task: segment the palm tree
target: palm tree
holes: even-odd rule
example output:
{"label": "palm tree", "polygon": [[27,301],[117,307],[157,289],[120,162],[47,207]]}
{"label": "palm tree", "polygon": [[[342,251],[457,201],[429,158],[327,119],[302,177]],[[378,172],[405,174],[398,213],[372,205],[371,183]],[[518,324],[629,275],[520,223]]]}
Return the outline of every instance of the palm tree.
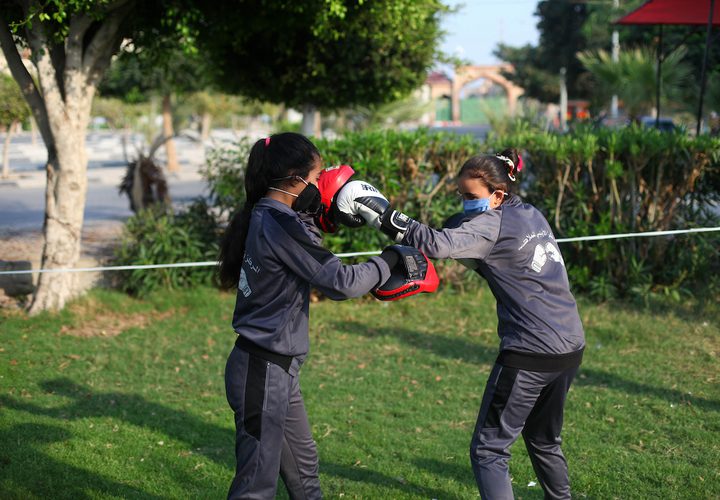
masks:
{"label": "palm tree", "polygon": [[[649,114],[655,105],[657,66],[656,54],[652,48],[643,47],[621,52],[617,62],[612,60],[611,55],[606,51],[591,52],[587,51],[578,55],[579,59],[592,75],[595,86],[596,98],[608,103],[613,94],[618,96],[623,103],[627,113],[631,119],[638,120],[641,116]],[[681,47],[665,57],[662,63],[661,80],[661,106],[682,104],[684,88],[691,83],[692,71],[683,60],[687,52],[686,47]]]}

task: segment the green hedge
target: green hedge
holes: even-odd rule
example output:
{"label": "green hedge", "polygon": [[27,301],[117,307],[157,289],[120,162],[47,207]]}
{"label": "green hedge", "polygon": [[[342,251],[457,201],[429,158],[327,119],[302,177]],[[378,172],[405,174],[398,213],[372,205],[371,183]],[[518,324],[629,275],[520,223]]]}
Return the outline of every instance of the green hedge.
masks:
{"label": "green hedge", "polygon": [[[718,217],[710,208],[720,200],[720,140],[708,136],[692,137],[682,133],[666,133],[638,127],[622,129],[580,129],[567,136],[521,129],[502,137],[491,137],[486,145],[490,151],[509,144],[523,148],[528,166],[524,182],[527,193],[526,199],[538,207],[548,218],[557,237],[565,237],[632,232],[657,231],[717,225]],[[563,251],[573,286],[603,299],[630,294],[646,299],[658,293],[678,299],[685,295],[710,289],[716,295],[720,287],[718,278],[720,237],[718,233],[669,237],[653,237],[564,244]]]}
{"label": "green hedge", "polygon": [[[416,132],[399,132],[391,131],[348,134],[342,138],[332,141],[320,140],[317,144],[327,165],[349,164],[357,171],[353,179],[362,179],[376,186],[387,197],[394,207],[431,226],[440,227],[445,219],[463,208],[455,183],[455,177],[462,164],[481,149],[482,144],[470,136],[460,136],[453,134],[433,134],[424,129]],[[336,234],[326,236],[326,245],[334,251],[358,251],[380,249],[389,243],[385,235],[371,228],[353,229],[342,227]]]}
{"label": "green hedge", "polygon": [[[718,216],[708,209],[720,201],[720,139],[703,136],[696,138],[679,133],[664,133],[636,127],[611,130],[580,129],[562,136],[520,125],[501,136],[491,135],[485,144],[469,136],[432,133],[426,130],[352,133],[336,140],[316,140],[326,165],[349,163],[357,171],[356,177],[376,185],[398,209],[431,226],[440,227],[443,221],[462,207],[456,192],[455,176],[462,164],[472,155],[512,146],[522,150],[526,166],[517,185],[521,195],[546,215],[557,237],[563,237],[696,227],[718,224]],[[678,300],[689,294],[716,301],[720,290],[720,236],[716,232],[684,236],[643,238],[564,244],[562,248],[573,287],[601,299],[630,295],[646,301],[659,294]],[[211,189],[212,220],[226,220],[243,202],[243,169],[251,144],[244,140],[233,147],[213,152],[203,173]],[[385,236],[374,230],[341,228],[337,233],[326,236],[325,245],[335,252],[378,250],[389,243]],[[444,282],[462,285],[479,282],[454,263],[438,263]],[[129,245],[124,252],[128,261],[141,255]],[[142,228],[137,227],[135,240],[140,243]],[[158,233],[161,229],[151,226],[146,229]],[[164,279],[173,284],[170,272]],[[203,227],[215,226],[205,220]],[[186,248],[180,245],[173,252]]]}
{"label": "green hedge", "polygon": [[[461,202],[456,193],[455,174],[467,159],[481,149],[481,143],[469,136],[459,136],[455,134],[433,134],[424,129],[413,132],[399,132],[391,131],[352,133],[336,140],[315,140],[326,165],[350,164],[356,171],[355,178],[365,180],[377,186],[396,207],[433,226],[439,227],[445,219],[461,209]],[[252,144],[242,140],[235,147],[217,150],[213,152],[203,173],[210,186],[212,203],[225,218],[229,217],[244,201],[243,167]],[[335,253],[375,250],[381,249],[390,243],[384,234],[367,227],[356,229],[341,227],[337,233],[325,235],[324,245]],[[469,274],[463,267],[452,262],[439,262],[436,266],[443,282],[463,286],[477,284],[476,280],[467,281]],[[364,257],[354,261],[364,261]]]}
{"label": "green hedge", "polygon": [[[563,135],[519,127],[501,136],[492,136],[483,144],[467,136],[432,134],[425,130],[409,133],[391,131],[351,134],[334,141],[319,141],[318,145],[327,164],[350,163],[357,171],[357,177],[373,183],[389,198],[395,207],[431,226],[440,227],[443,220],[461,208],[456,192],[455,175],[466,159],[480,152],[495,152],[510,146],[522,149],[526,163],[518,188],[525,199],[536,206],[546,215],[557,237],[664,230],[717,224],[718,218],[707,209],[720,201],[720,140],[706,136],[696,138],[680,133],[669,134],[637,127],[598,130],[582,129]],[[710,233],[700,235],[643,238],[564,244],[563,249],[573,287],[601,299],[631,295],[646,301],[659,293],[680,301],[683,295],[716,296],[720,288],[720,234]],[[335,251],[356,251],[382,247],[388,240],[372,229],[353,230],[345,228],[327,238],[327,245]],[[445,269],[445,280],[466,276],[454,269]]]}

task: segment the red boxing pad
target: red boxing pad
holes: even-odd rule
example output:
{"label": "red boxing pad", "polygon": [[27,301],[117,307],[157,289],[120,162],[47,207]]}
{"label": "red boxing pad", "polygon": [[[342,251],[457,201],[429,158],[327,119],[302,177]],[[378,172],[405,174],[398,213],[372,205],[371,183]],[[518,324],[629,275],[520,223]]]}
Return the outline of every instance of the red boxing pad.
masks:
{"label": "red boxing pad", "polygon": [[435,291],[439,284],[439,279],[432,263],[421,251],[412,247],[400,245],[393,245],[388,247],[399,254],[398,262],[391,270],[391,277],[383,284],[371,292],[378,300],[389,301],[397,300],[420,293],[430,293]]}
{"label": "red boxing pad", "polygon": [[335,195],[345,184],[352,176],[356,172],[348,165],[341,165],[327,168],[320,174],[318,181],[318,187],[321,197],[321,209],[317,221],[319,226],[324,232],[333,233],[337,231],[337,225],[333,219],[331,211]]}

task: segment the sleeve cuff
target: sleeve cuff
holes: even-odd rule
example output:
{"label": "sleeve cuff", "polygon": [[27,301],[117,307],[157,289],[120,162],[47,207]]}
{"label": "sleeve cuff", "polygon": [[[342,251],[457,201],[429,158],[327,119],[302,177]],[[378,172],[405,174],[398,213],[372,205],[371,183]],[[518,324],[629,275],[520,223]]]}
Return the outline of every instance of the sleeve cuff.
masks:
{"label": "sleeve cuff", "polygon": [[369,260],[377,266],[380,276],[379,282],[376,286],[380,286],[384,284],[390,277],[391,271],[386,261],[378,256],[379,257],[373,257]]}

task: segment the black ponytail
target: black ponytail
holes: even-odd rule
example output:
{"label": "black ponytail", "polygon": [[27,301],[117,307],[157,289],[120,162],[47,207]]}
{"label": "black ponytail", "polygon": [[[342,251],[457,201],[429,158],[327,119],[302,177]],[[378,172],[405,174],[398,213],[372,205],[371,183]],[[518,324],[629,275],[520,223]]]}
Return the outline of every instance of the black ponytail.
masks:
{"label": "black ponytail", "polygon": [[245,243],[250,221],[252,209],[267,191],[268,181],[262,170],[263,158],[266,147],[263,140],[259,140],[252,146],[245,172],[245,186],[246,198],[242,209],[233,216],[226,230],[220,245],[219,256],[219,280],[222,287],[228,289],[237,286],[245,250]]}
{"label": "black ponytail", "polygon": [[312,142],[302,135],[294,133],[281,133],[257,141],[251,149],[246,167],[244,184],[246,197],[242,209],[233,216],[227,228],[220,244],[218,273],[220,285],[224,288],[233,288],[237,286],[244,257],[246,243],[253,207],[267,192],[269,187],[278,183],[272,180],[295,175],[305,178],[320,158],[319,152]]}

